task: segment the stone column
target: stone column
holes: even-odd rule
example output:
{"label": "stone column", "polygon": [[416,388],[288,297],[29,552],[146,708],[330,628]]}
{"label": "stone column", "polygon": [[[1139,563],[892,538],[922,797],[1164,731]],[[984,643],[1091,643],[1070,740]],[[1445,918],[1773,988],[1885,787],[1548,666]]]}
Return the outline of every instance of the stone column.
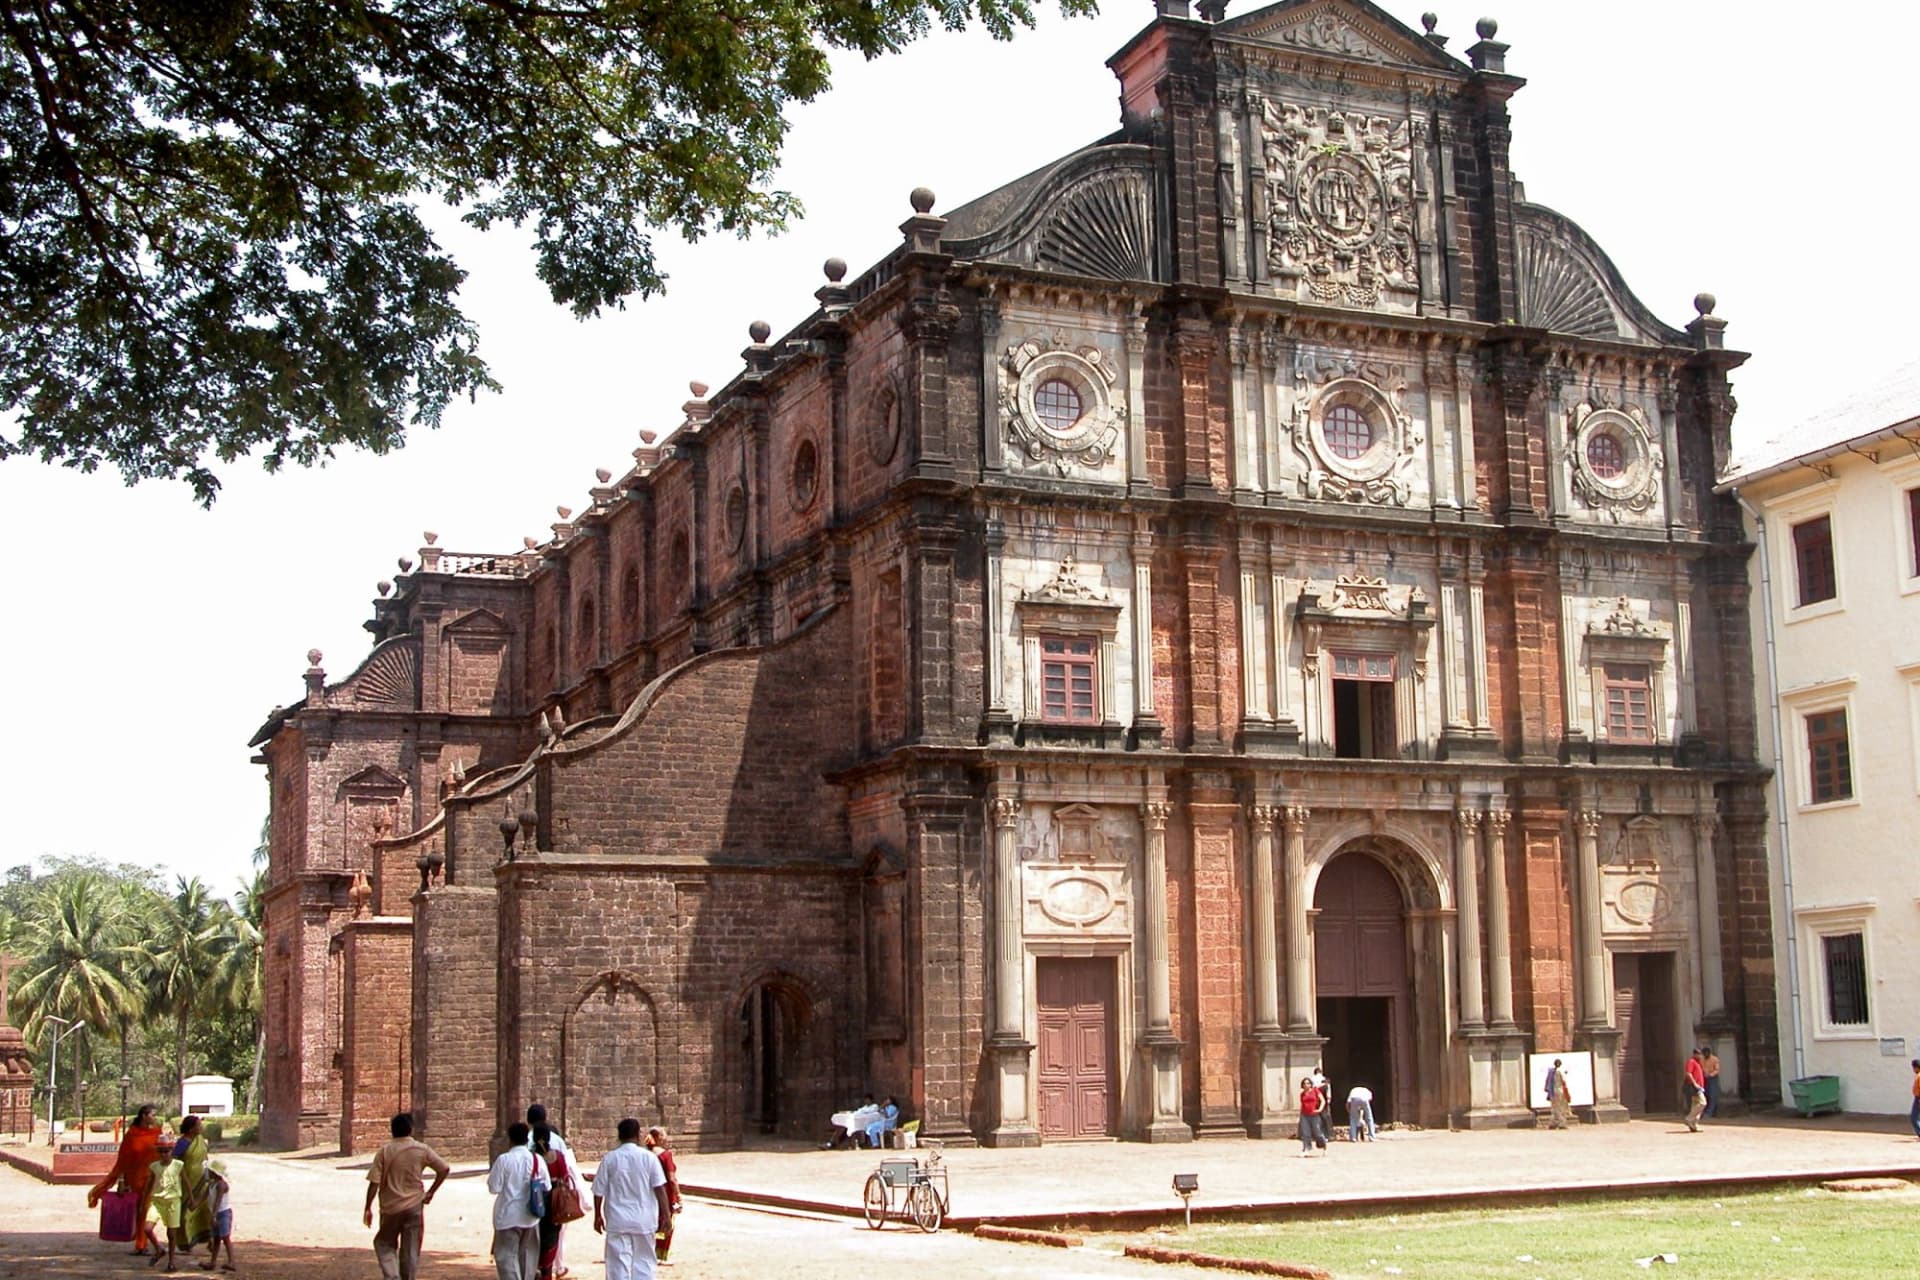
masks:
{"label": "stone column", "polygon": [[1701,984],[1701,1011],[1704,1018],[1724,1017],[1724,982],[1715,852],[1715,837],[1718,826],[1717,815],[1699,813],[1692,820],[1697,905]]}
{"label": "stone column", "polygon": [[1272,1031],[1281,1029],[1279,1009],[1277,937],[1277,902],[1274,871],[1274,827],[1279,813],[1275,806],[1255,804],[1250,811],[1254,836],[1250,879],[1253,941],[1253,994],[1254,1026],[1256,1031]]}
{"label": "stone column", "polygon": [[994,854],[994,994],[992,1033],[988,1042],[996,1073],[997,1122],[986,1138],[989,1146],[1035,1146],[1040,1142],[1029,1108],[1032,1044],[1024,1040],[1024,959],[1021,877],[1016,840],[1019,803],[1008,790],[998,790],[989,804]]}
{"label": "stone column", "polygon": [[1580,1026],[1591,1028],[1608,1026],[1607,1007],[1605,949],[1603,944],[1599,858],[1599,834],[1602,818],[1598,810],[1584,807],[1575,816],[1577,832],[1577,886],[1580,932],[1578,941],[1579,965]]}
{"label": "stone column", "polygon": [[1290,1137],[1296,1128],[1286,1115],[1294,1097],[1288,1066],[1286,1038],[1280,1016],[1277,925],[1278,898],[1276,889],[1274,829],[1281,813],[1277,806],[1256,803],[1249,810],[1253,833],[1250,899],[1252,912],[1253,1028],[1250,1034],[1254,1092],[1259,1109],[1249,1129],[1251,1136],[1265,1139]]}
{"label": "stone column", "polygon": [[1131,541],[1133,584],[1131,600],[1133,679],[1133,728],[1136,739],[1158,741],[1161,727],[1155,713],[1152,611],[1152,567],[1153,545],[1146,517],[1137,518]]}
{"label": "stone column", "polygon": [[1515,1026],[1514,1013],[1509,898],[1507,878],[1507,837],[1511,815],[1507,810],[1497,808],[1488,812],[1486,920],[1488,937],[1488,961],[1492,1021],[1495,1027],[1505,1029]]}
{"label": "stone column", "polygon": [[1288,1032],[1312,1034],[1315,1022],[1311,980],[1311,944],[1308,935],[1308,904],[1305,899],[1306,872],[1304,831],[1311,812],[1306,806],[1290,805],[1283,809],[1286,889],[1287,1007]]}
{"label": "stone column", "polygon": [[1147,1026],[1141,1039],[1152,1063],[1152,1114],[1145,1137],[1150,1142],[1183,1142],[1192,1140],[1192,1130],[1183,1120],[1180,1044],[1171,1027],[1170,972],[1167,929],[1166,854],[1166,827],[1173,806],[1162,798],[1142,803],[1145,857],[1145,924],[1147,983]]}
{"label": "stone column", "polygon": [[1006,658],[1004,583],[1004,560],[1006,534],[1004,526],[995,511],[988,516],[985,539],[986,565],[986,653],[988,705],[982,722],[988,742],[1010,743],[1013,735],[1013,721],[1007,706],[1003,666]]}
{"label": "stone column", "polygon": [[1456,874],[1457,925],[1460,965],[1459,1016],[1462,1029],[1478,1029],[1484,1026],[1483,976],[1478,883],[1479,837],[1482,815],[1480,811],[1464,807],[1455,811],[1459,834]]}

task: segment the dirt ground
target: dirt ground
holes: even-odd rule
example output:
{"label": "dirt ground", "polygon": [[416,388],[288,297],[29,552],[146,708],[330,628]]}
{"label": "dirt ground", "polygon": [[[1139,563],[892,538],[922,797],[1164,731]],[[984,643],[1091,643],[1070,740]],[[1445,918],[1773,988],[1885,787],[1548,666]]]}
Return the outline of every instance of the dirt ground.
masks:
{"label": "dirt ground", "polygon": [[[930,1236],[893,1226],[877,1233],[844,1218],[747,1210],[689,1198],[676,1239],[674,1265],[661,1271],[666,1280],[777,1276],[782,1280],[867,1280],[906,1268],[920,1280],[988,1276],[1009,1280],[1198,1274],[1088,1250],[1070,1252],[986,1241],[950,1230]],[[239,1276],[252,1280],[374,1280],[378,1275],[367,1230],[360,1224],[366,1165],[340,1167],[339,1162],[229,1154]],[[163,1271],[129,1255],[129,1246],[97,1240],[97,1212],[86,1209],[84,1187],[51,1187],[13,1169],[0,1166],[0,1278],[130,1279]],[[480,1171],[459,1167],[428,1211],[421,1280],[492,1280],[489,1197]],[[603,1273],[598,1239],[587,1222],[571,1226],[566,1260],[576,1280],[599,1280]],[[197,1257],[183,1263],[182,1274],[203,1275]]]}

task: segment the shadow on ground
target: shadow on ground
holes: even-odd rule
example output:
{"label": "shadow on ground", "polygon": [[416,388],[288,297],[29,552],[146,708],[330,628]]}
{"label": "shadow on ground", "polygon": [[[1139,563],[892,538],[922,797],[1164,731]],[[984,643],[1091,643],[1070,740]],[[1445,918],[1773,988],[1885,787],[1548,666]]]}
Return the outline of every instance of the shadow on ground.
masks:
{"label": "shadow on ground", "polygon": [[[118,1280],[165,1274],[165,1261],[155,1266],[131,1254],[128,1244],[106,1242],[85,1234],[36,1232],[0,1232],[0,1280],[44,1280],[48,1277],[111,1278]],[[363,1280],[376,1269],[370,1248],[353,1250],[247,1241],[237,1240],[238,1272],[203,1271],[204,1252],[178,1261],[178,1276],[234,1276],[250,1280]],[[440,1280],[492,1280],[494,1267],[463,1255],[429,1250],[422,1255],[422,1272]]]}

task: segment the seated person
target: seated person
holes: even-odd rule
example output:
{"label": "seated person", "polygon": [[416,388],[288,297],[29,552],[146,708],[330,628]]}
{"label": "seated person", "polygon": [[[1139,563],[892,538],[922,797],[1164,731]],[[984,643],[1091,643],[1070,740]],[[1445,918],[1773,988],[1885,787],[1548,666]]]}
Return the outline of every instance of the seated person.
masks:
{"label": "seated person", "polygon": [[830,1119],[833,1129],[829,1140],[821,1144],[821,1150],[859,1146],[859,1139],[869,1125],[879,1118],[880,1112],[872,1094],[867,1093],[860,1107],[833,1113]]}
{"label": "seated person", "polygon": [[885,1145],[885,1133],[898,1125],[899,1109],[895,1098],[889,1094],[879,1112],[879,1116],[866,1126],[865,1131],[870,1147],[878,1148]]}

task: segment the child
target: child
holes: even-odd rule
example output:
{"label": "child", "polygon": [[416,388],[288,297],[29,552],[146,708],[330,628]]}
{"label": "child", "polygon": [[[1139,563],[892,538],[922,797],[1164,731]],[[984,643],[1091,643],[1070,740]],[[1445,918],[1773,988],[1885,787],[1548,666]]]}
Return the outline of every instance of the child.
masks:
{"label": "child", "polygon": [[213,1270],[222,1246],[226,1247],[227,1259],[222,1269],[232,1271],[236,1270],[231,1240],[232,1214],[229,1197],[230,1187],[224,1160],[216,1159],[209,1162],[207,1175],[202,1184],[202,1194],[206,1202],[212,1224],[208,1259],[201,1264],[203,1270]]}
{"label": "child", "polygon": [[[157,1162],[153,1167],[151,1206],[167,1236],[166,1271],[176,1271],[175,1250],[183,1231],[182,1166],[175,1160],[172,1146],[164,1143],[159,1149]],[[161,1257],[157,1244],[149,1265],[156,1265]]]}

